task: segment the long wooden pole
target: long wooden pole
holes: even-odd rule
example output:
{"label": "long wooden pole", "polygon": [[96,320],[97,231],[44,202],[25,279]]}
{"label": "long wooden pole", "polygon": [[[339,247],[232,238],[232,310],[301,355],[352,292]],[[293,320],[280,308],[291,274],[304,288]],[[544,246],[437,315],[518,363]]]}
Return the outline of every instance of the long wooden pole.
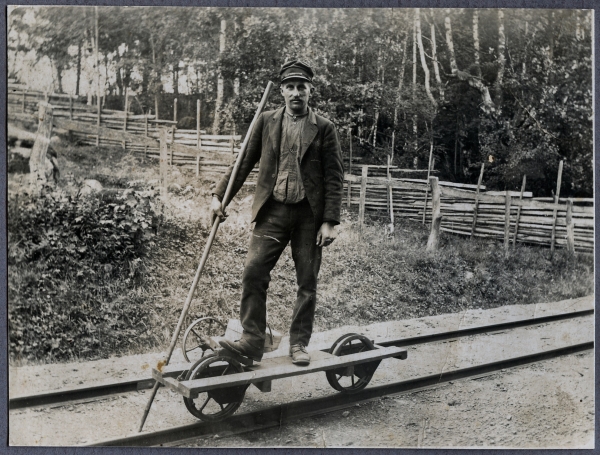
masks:
{"label": "long wooden pole", "polygon": [[558,207],[562,177],[563,167],[563,160],[560,160],[557,181],[557,185],[555,195],[554,203],[556,207],[553,210],[553,220],[551,236],[551,252],[553,252],[554,248],[556,232],[556,226]]}
{"label": "long wooden pole", "polygon": [[[184,305],[177,325],[172,338],[164,365],[168,364],[176,345],[184,321],[187,316],[194,292],[197,286],[219,226],[221,221],[219,217],[216,216],[199,265],[191,287]],[[222,210],[224,211],[226,207],[233,188],[233,184],[235,180],[245,153],[249,140],[251,134],[258,118],[267,102],[273,83],[269,81],[251,124],[246,135],[244,142],[241,147],[229,180],[225,194],[222,201]],[[141,432],[157,392],[160,383],[156,381],[145,409],[138,431]]]}

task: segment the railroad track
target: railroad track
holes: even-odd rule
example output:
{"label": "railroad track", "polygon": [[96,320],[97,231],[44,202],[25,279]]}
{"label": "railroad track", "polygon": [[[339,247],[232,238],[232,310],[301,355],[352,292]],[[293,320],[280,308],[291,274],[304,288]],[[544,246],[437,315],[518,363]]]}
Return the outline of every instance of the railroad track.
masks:
{"label": "railroad track", "polygon": [[321,398],[311,399],[282,404],[252,412],[231,416],[227,420],[215,423],[199,422],[154,432],[136,434],[121,438],[96,442],[87,446],[164,446],[181,444],[202,437],[215,434],[225,437],[279,426],[300,419],[325,414],[347,408],[385,396],[419,391],[451,381],[487,375],[491,373],[572,354],[584,352],[593,349],[594,342],[590,341],[561,348],[460,369],[365,389],[358,393],[351,395],[337,394]]}
{"label": "railroad track", "polygon": [[[33,395],[21,396],[9,398],[9,410],[13,410],[31,407],[40,407],[49,405],[74,401],[89,400],[119,394],[153,388],[154,379],[148,377],[141,379],[133,380],[113,381],[109,383],[92,386],[85,386],[55,391],[46,392]],[[378,345],[386,347],[394,346],[399,347],[404,347],[466,337],[480,334],[529,326],[588,316],[594,313],[594,309],[589,309],[547,316],[524,319],[494,324],[435,333],[399,339],[377,341]]]}

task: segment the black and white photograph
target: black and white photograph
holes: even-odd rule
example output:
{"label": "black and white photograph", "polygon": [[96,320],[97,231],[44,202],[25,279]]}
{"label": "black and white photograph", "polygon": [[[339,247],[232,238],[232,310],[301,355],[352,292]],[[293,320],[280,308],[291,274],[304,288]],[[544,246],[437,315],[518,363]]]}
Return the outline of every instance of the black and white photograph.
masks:
{"label": "black and white photograph", "polygon": [[339,8],[91,5],[12,5],[6,10],[6,167],[8,402],[8,445],[13,446],[80,446],[210,448],[312,448],[595,449],[594,180],[594,10],[569,8]]}

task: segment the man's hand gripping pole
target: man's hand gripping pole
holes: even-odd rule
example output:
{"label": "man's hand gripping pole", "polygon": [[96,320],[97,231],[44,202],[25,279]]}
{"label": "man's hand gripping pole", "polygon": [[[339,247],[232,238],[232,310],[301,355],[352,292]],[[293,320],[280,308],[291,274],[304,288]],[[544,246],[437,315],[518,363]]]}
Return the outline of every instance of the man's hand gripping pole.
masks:
{"label": "man's hand gripping pole", "polygon": [[[182,310],[178,323],[174,332],[172,338],[164,364],[167,366],[174,350],[185,319],[187,315],[197,285],[210,251],[213,242],[217,232],[221,219],[217,216],[214,220],[211,231],[209,236],[195,276]],[[234,182],[245,153],[250,137],[259,116],[262,112],[268,99],[273,83],[269,81],[253,119],[247,132],[236,161],[222,201],[222,211],[224,212],[232,191]],[[157,392],[160,383],[156,380],[143,414],[141,422],[138,431],[141,432]]]}

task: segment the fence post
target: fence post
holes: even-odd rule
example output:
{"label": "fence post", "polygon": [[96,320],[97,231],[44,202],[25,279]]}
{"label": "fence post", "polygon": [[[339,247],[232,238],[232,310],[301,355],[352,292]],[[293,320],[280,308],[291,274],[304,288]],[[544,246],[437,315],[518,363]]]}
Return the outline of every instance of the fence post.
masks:
{"label": "fence post", "polygon": [[[422,224],[425,224],[426,220],[426,214],[428,195],[428,186],[426,186],[425,197],[423,209],[423,217]],[[427,179],[428,183],[430,178],[431,167],[433,148],[433,141],[431,141],[430,148],[430,152],[428,166]]]}
{"label": "fence post", "polygon": [[[129,88],[125,87],[125,98],[124,115],[123,132],[126,132],[127,128],[128,112],[128,89]],[[122,146],[125,151],[126,149],[126,143],[125,139],[122,143]]]}
{"label": "fence post", "polygon": [[478,214],[479,198],[480,189],[482,181],[484,170],[485,163],[482,163],[476,191],[473,219],[472,227],[470,237],[472,238],[475,234]]}
{"label": "fence post", "polygon": [[201,141],[200,122],[201,106],[201,102],[199,98],[197,101],[196,118],[197,118],[196,122],[197,142],[197,146],[198,150],[201,150]]}
{"label": "fence post", "polygon": [[167,180],[167,161],[168,147],[167,143],[168,139],[168,130],[165,128],[160,128],[159,133],[160,147],[159,170],[160,184],[160,188],[161,196],[166,196]]}
{"label": "fence post", "polygon": [[[518,205],[517,213],[515,223],[515,228],[513,240],[513,248],[515,247],[517,239],[519,225],[522,206]],[[523,178],[522,186],[519,200],[522,201],[526,185],[526,175],[524,175]]]}
{"label": "fence post", "polygon": [[359,208],[359,230],[361,234],[363,229],[365,213],[365,204],[366,196],[367,180],[368,168],[367,164],[362,166],[361,181],[360,195]]}
{"label": "fence post", "polygon": [[53,109],[51,105],[45,102],[39,102],[38,113],[38,119],[39,121],[37,135],[31,153],[29,161],[30,173],[30,182],[32,190],[38,195],[41,187],[46,181],[45,168],[46,156],[50,141],[52,131]]}
{"label": "fence post", "polygon": [[[348,171],[349,175],[352,175],[352,137],[351,130],[350,127],[348,131],[349,141],[349,164]],[[352,182],[348,180],[347,187],[347,207],[350,208],[351,204],[351,190]]]}
{"label": "fence post", "polygon": [[[149,113],[144,116],[145,122],[144,127],[145,137],[148,137],[148,116],[150,115]],[[145,144],[144,151],[144,161],[147,157],[147,154],[148,146],[149,145]]]}
{"label": "fence post", "polygon": [[177,98],[174,98],[174,108],[173,121],[176,122],[177,122]]}
{"label": "fence post", "polygon": [[70,120],[73,120],[73,100],[71,94],[69,94],[69,116]]}
{"label": "fence post", "polygon": [[504,237],[504,244],[505,254],[508,255],[509,242],[510,236],[510,221],[511,199],[511,195],[509,190],[507,189],[505,193],[505,214]]}
{"label": "fence post", "polygon": [[169,161],[170,166],[173,166],[173,160],[175,137],[176,127],[174,124],[171,130],[171,139],[170,158],[170,163]]}
{"label": "fence post", "polygon": [[557,180],[557,184],[555,196],[555,206],[553,210],[553,219],[551,237],[551,252],[555,251],[554,250],[555,239],[556,231],[556,226],[558,207],[560,192],[561,182],[562,178],[563,164],[563,160],[560,160]]}
{"label": "fence post", "polygon": [[388,154],[387,167],[388,190],[388,195],[390,223],[390,234],[393,234],[394,230],[394,219],[393,198],[393,194],[390,170],[390,166],[391,158]]}
{"label": "fence post", "polygon": [[431,229],[427,244],[426,251],[429,252],[436,251],[438,246],[442,218],[441,213],[441,193],[437,177],[430,177],[429,182],[432,188],[432,220]]}
{"label": "fence post", "polygon": [[566,223],[566,234],[567,248],[570,253],[575,253],[574,230],[574,225],[572,216],[573,202],[572,198],[567,199]]}
{"label": "fence post", "polygon": [[[97,89],[97,122],[98,133],[96,136],[96,146],[99,146],[100,142],[99,143],[100,139],[99,131],[101,124],[101,110],[100,97],[99,92],[100,94],[99,83],[99,74],[98,76],[97,85],[96,89]],[[97,57],[96,60],[97,62]],[[96,68],[98,67],[97,65]]]}
{"label": "fence post", "polygon": [[26,89],[24,89],[22,95],[22,112],[25,113],[26,109]]}

